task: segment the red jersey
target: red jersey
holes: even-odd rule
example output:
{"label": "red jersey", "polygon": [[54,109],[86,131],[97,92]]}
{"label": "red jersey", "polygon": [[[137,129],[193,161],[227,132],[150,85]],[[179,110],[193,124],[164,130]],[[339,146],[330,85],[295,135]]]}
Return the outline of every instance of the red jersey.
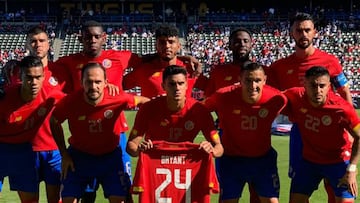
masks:
{"label": "red jersey", "polygon": [[331,78],[335,78],[343,73],[342,68],[338,59],[334,56],[318,49],[315,49],[315,52],[311,55],[304,59],[298,59],[294,53],[288,57],[279,60],[275,62],[271,65],[269,69],[268,84],[273,86],[281,90],[283,90],[294,87],[303,87],[304,83],[305,72],[312,66],[322,66],[326,68],[329,72]]}
{"label": "red jersey", "polygon": [[208,97],[215,93],[218,89],[231,85],[240,81],[240,75],[241,68],[239,64],[235,64],[232,63],[228,64],[221,64],[213,67],[209,74],[209,79],[208,79],[206,88],[204,91],[205,96]]}
{"label": "red jersey", "polygon": [[107,88],[104,91],[104,98],[100,103],[94,106],[86,102],[83,98],[84,90],[79,90],[67,96],[62,100],[59,103],[54,110],[53,115],[61,123],[67,119],[71,135],[68,141],[70,145],[78,150],[91,154],[98,155],[104,154],[113,151],[118,145],[121,131],[120,120],[120,114],[124,109],[135,106],[136,102],[133,95],[123,93],[116,96],[109,96]]}
{"label": "red jersey", "polygon": [[239,85],[232,85],[218,90],[217,92],[205,100],[205,104],[209,109],[217,112],[220,122],[220,126],[223,131],[223,133],[221,137],[224,148],[224,154],[233,156],[258,157],[267,153],[271,147],[271,130],[272,123],[276,117],[284,107],[287,101],[286,97],[279,91],[269,86],[265,85],[260,100],[254,104],[249,104],[243,101],[242,97],[241,86]]}
{"label": "red jersey", "polygon": [[62,96],[62,94],[49,94],[45,96],[43,90],[39,93],[35,99],[27,103],[24,103],[21,98],[20,91],[21,85],[17,84],[7,89],[5,97],[0,100],[0,106],[4,107],[0,109],[0,142],[5,143],[21,143],[30,142],[38,132],[41,125],[45,122],[48,115],[52,110],[56,101],[58,101]]}
{"label": "red jersey", "polygon": [[[151,98],[161,95],[165,95],[166,94],[165,90],[161,87],[162,81],[162,73],[168,65],[164,65],[159,59],[155,59],[150,62],[145,62],[135,67],[133,71],[124,76],[124,82],[123,80],[124,89],[130,89],[136,87],[136,86],[141,87],[141,95],[146,97]],[[177,58],[176,65],[181,66],[187,69],[188,73],[188,84],[187,97],[191,97],[192,90],[196,79],[191,77],[192,72],[193,72],[192,68],[188,65],[187,66],[181,61]]]}
{"label": "red jersey", "polygon": [[[89,62],[97,62],[101,64],[106,70],[108,82],[117,86],[122,90],[122,82],[124,71],[127,67],[132,67],[141,62],[141,60],[139,56],[129,51],[102,50],[100,57],[92,58],[87,56],[82,53],[73,54],[68,56],[61,57],[60,59],[55,62],[55,66],[53,68],[54,75],[58,78],[61,85],[64,86],[64,91],[68,93],[81,89],[81,68]],[[122,132],[128,130],[128,127],[125,116],[122,112],[121,124]]]}
{"label": "red jersey", "polygon": [[134,124],[133,129],[131,133],[137,135],[145,135],[145,139],[160,140],[175,142],[193,141],[201,130],[208,141],[216,140],[218,135],[213,123],[213,119],[210,112],[199,102],[192,98],[187,98],[185,104],[184,108],[177,112],[173,112],[166,108],[167,105],[166,96],[160,96],[142,105],[137,113]]}
{"label": "red jersey", "polygon": [[350,131],[360,128],[360,120],[354,108],[345,100],[331,92],[329,92],[326,102],[323,106],[317,108],[312,106],[309,102],[303,87],[297,87],[286,90],[284,94],[288,97],[289,103],[288,107],[285,112],[293,122],[297,123],[300,130],[303,146],[303,158],[314,163],[325,164],[331,164],[346,161],[350,159],[352,145],[346,130]]}
{"label": "red jersey", "polygon": [[131,191],[136,194],[140,194],[139,202],[166,202],[189,203],[195,202],[200,203],[206,203],[210,202],[210,192],[219,193],[219,186],[213,162],[212,156],[199,149],[199,145],[188,142],[177,143],[159,142],[154,142],[154,148],[141,153],[139,157],[133,184]]}

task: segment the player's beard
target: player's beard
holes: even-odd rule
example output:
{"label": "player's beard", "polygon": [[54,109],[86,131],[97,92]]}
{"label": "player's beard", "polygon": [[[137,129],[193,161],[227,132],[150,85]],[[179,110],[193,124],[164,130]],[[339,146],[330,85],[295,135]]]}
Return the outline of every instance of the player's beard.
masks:
{"label": "player's beard", "polygon": [[98,91],[92,90],[88,90],[88,92],[86,94],[88,100],[93,102],[96,101],[101,97],[102,93]]}
{"label": "player's beard", "polygon": [[234,58],[238,60],[239,62],[243,62],[248,61],[250,56],[250,52],[246,52],[245,54],[240,54],[236,52]]}
{"label": "player's beard", "polygon": [[[301,39],[297,41],[296,42],[296,46],[301,49],[306,49],[312,45],[312,41],[311,41],[307,39],[303,40],[305,39]],[[301,43],[301,41],[306,41],[309,43]]]}

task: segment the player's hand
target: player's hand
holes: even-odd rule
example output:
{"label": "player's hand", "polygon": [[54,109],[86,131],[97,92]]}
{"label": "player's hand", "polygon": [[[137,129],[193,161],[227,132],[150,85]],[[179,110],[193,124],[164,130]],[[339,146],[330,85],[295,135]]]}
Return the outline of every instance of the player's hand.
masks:
{"label": "player's hand", "polygon": [[138,146],[138,150],[141,151],[145,151],[149,149],[153,148],[153,144],[151,140],[149,138],[146,142],[145,140],[141,142]]}
{"label": "player's hand", "polygon": [[347,171],[343,177],[339,182],[338,187],[345,186],[347,186],[349,191],[353,196],[357,197],[358,195],[358,187],[356,178],[357,172],[349,172]]}
{"label": "player's hand", "polygon": [[210,142],[206,141],[202,141],[200,144],[199,149],[203,149],[204,151],[208,153],[212,153],[214,150],[214,148]]}
{"label": "player's hand", "polygon": [[109,90],[109,95],[113,96],[118,95],[120,94],[120,90],[119,87],[113,84],[108,83],[107,85]]}
{"label": "player's hand", "polygon": [[202,65],[195,57],[191,56],[190,57],[191,60],[190,63],[194,71],[192,75],[193,78],[198,77],[201,75],[203,69]]}
{"label": "player's hand", "polygon": [[62,180],[66,178],[68,173],[69,168],[73,173],[75,170],[74,164],[72,159],[68,153],[63,153],[62,156],[62,167],[61,178]]}

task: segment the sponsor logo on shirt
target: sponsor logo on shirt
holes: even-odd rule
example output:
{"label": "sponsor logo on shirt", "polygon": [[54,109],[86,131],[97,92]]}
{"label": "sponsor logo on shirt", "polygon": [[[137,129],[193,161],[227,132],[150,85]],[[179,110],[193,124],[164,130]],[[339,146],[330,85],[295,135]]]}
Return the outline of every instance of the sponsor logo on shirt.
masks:
{"label": "sponsor logo on shirt", "polygon": [[80,120],[85,120],[86,118],[86,116],[84,115],[80,116],[79,115],[78,120],[82,121]]}
{"label": "sponsor logo on shirt", "polygon": [[228,81],[232,80],[232,76],[227,76],[223,79],[226,81]]}
{"label": "sponsor logo on shirt", "polygon": [[235,109],[231,112],[234,114],[240,114],[241,112],[241,110],[239,109]]}
{"label": "sponsor logo on shirt", "polygon": [[300,112],[305,113],[308,111],[306,108],[300,108]]}
{"label": "sponsor logo on shirt", "polygon": [[153,73],[152,77],[159,77],[161,73],[160,72],[157,72]]}
{"label": "sponsor logo on shirt", "polygon": [[287,72],[287,74],[291,74],[295,71],[293,69],[289,69]]}
{"label": "sponsor logo on shirt", "polygon": [[109,59],[104,59],[102,62],[102,66],[105,68],[110,68],[112,65],[112,61]]}
{"label": "sponsor logo on shirt", "polygon": [[22,120],[22,116],[19,116],[15,118],[15,122],[18,122]]}
{"label": "sponsor logo on shirt", "polygon": [[78,64],[76,68],[78,69],[82,69],[84,65],[85,64]]}
{"label": "sponsor logo on shirt", "polygon": [[166,119],[160,122],[160,126],[164,127],[168,125],[169,123],[170,122]]}

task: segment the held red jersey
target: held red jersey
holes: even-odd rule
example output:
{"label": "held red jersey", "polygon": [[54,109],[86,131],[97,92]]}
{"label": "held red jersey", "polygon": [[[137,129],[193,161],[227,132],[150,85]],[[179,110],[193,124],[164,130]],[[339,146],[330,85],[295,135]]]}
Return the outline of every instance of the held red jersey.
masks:
{"label": "held red jersey", "polygon": [[285,113],[289,116],[290,120],[298,124],[301,134],[303,145],[303,155],[304,159],[317,163],[324,164],[329,164],[342,162],[350,159],[352,142],[349,140],[348,131],[356,130],[360,128],[360,120],[354,108],[346,101],[339,96],[331,92],[330,91],[326,103],[322,106],[318,108],[312,106],[309,102],[305,92],[304,88],[297,87],[286,90],[284,93],[289,99],[289,104],[286,109]]}
{"label": "held red jersey", "polygon": [[134,181],[132,187],[131,192],[135,194],[139,194],[139,202],[143,203],[162,202],[193,203],[206,203],[210,202],[210,193],[219,193],[219,187],[212,156],[199,149],[199,145],[188,142],[176,143],[172,143],[158,141],[154,143],[154,148],[141,153],[138,160]]}
{"label": "held red jersey", "polygon": [[[123,85],[124,83],[124,89],[130,89],[136,87],[136,86],[141,87],[141,95],[146,97],[151,98],[161,95],[165,95],[166,94],[165,90],[161,87],[162,79],[162,71],[170,64],[163,64],[159,59],[155,59],[150,62],[145,62],[140,64],[136,67],[129,74],[125,75]],[[192,73],[188,70],[192,70],[191,68],[186,66],[183,62],[178,59],[177,58],[176,65],[181,66],[187,69],[190,74],[188,74],[188,85],[187,96],[191,96],[192,90],[196,79],[190,77]]]}
{"label": "held red jersey", "polygon": [[38,132],[40,127],[45,122],[47,117],[52,110],[56,102],[56,101],[60,99],[57,94],[45,96],[41,91],[38,95],[32,102],[25,103],[21,100],[20,91],[21,85],[19,84],[8,88],[6,91],[6,94],[4,98],[0,99],[0,106],[4,107],[0,109],[0,142],[5,143],[20,143],[31,142],[32,140]]}
{"label": "held red jersey", "polygon": [[243,101],[241,89],[241,85],[232,85],[218,90],[217,92],[205,100],[205,104],[209,109],[217,112],[220,122],[220,126],[223,131],[221,138],[222,145],[224,146],[224,154],[236,156],[255,157],[262,156],[270,150],[271,144],[271,126],[273,121],[286,104],[287,100],[285,96],[280,91],[269,86],[265,85],[260,100],[253,104],[249,104]]}
{"label": "held red jersey", "polygon": [[[339,61],[336,57],[318,49],[315,49],[315,52],[311,55],[304,59],[297,58],[295,54],[293,54],[286,58],[281,59],[273,63],[269,68],[268,84],[277,88],[283,90],[294,87],[302,87],[304,84],[304,79],[305,73],[310,67],[315,66],[322,66],[326,68],[329,72],[332,79],[336,78],[340,75],[343,75],[342,68]],[[341,85],[346,85],[345,83]]]}
{"label": "held red jersey", "polygon": [[192,142],[201,130],[205,137],[209,142],[219,138],[213,123],[213,119],[209,111],[205,107],[205,106],[192,98],[186,98],[185,106],[179,112],[172,112],[167,108],[166,96],[160,96],[142,105],[137,113],[132,131],[131,133],[137,135],[145,135],[145,139],[158,140],[163,140],[173,142],[181,142],[188,141]]}
{"label": "held red jersey", "polygon": [[120,114],[124,109],[135,106],[136,102],[133,95],[123,93],[115,96],[109,96],[107,88],[104,91],[104,98],[100,103],[94,106],[86,102],[83,98],[83,90],[77,91],[67,96],[56,105],[52,115],[61,123],[67,119],[68,119],[69,129],[71,133],[69,140],[70,145],[79,150],[90,154],[99,155],[113,151],[118,146],[121,130],[120,121]]}

